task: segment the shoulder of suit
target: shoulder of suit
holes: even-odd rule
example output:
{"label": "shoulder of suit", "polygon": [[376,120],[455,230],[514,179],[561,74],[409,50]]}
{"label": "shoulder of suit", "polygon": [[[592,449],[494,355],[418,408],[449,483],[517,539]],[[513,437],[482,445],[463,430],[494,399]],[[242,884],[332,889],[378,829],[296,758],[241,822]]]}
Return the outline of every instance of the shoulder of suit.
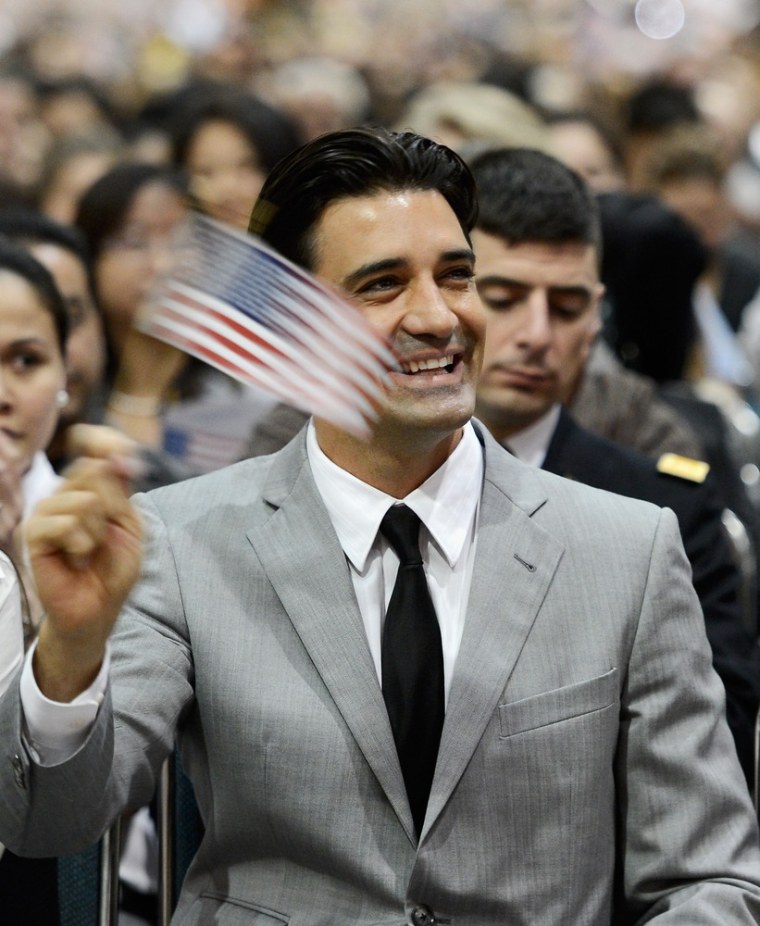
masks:
{"label": "shoulder of suit", "polygon": [[656,466],[658,472],[671,477],[698,484],[703,484],[710,470],[710,466],[707,462],[672,453],[664,453],[659,457]]}

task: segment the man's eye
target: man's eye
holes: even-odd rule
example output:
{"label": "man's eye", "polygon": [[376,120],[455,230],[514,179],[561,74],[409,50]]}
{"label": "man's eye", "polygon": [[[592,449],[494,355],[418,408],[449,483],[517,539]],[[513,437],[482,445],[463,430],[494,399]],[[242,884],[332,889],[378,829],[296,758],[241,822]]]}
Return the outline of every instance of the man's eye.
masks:
{"label": "man's eye", "polygon": [[525,295],[523,291],[505,287],[483,287],[479,289],[479,294],[484,304],[490,309],[497,311],[503,311],[509,309],[517,303]]}
{"label": "man's eye", "polygon": [[464,265],[462,266],[454,267],[447,270],[444,275],[448,278],[457,281],[468,282],[474,279],[475,273],[474,268],[468,265]]}
{"label": "man's eye", "polygon": [[370,294],[374,292],[383,292],[388,291],[394,288],[398,285],[398,281],[395,277],[385,276],[368,281],[357,289],[357,295]]}
{"label": "man's eye", "polygon": [[574,297],[561,300],[554,300],[551,304],[551,309],[555,315],[565,320],[574,320],[584,313],[589,304],[588,299],[581,297]]}

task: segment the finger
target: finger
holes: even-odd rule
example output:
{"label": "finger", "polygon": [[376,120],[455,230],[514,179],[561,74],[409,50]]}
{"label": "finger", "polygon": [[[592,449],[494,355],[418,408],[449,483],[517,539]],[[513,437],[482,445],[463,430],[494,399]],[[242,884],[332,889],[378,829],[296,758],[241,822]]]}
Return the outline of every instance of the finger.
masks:
{"label": "finger", "polygon": [[29,522],[26,529],[26,542],[32,559],[47,556],[53,553],[63,555],[74,568],[83,569],[89,563],[89,558],[98,548],[105,531],[105,522],[99,530],[92,531],[93,522],[85,522],[73,513],[64,513],[56,516],[48,516],[43,520]]}
{"label": "finger", "polygon": [[97,525],[108,522],[123,526],[132,533],[135,515],[124,483],[115,472],[110,461],[86,459],[78,461],[72,465],[70,474],[52,495],[40,501],[29,521],[65,513],[74,514]]}
{"label": "finger", "polygon": [[79,424],[72,425],[68,430],[66,436],[67,449],[72,456],[80,456],[104,459],[115,457],[128,457],[137,455],[139,449],[136,442],[116,429],[101,425]]}
{"label": "finger", "polygon": [[[53,495],[41,501],[34,513],[27,521],[27,540],[37,542],[49,538],[50,544],[66,552],[85,553],[101,541],[104,535],[108,521],[108,509],[99,493],[94,491],[77,490],[69,490]],[[89,537],[88,550],[83,549],[81,537],[77,537],[70,547],[68,543],[60,544],[58,533],[61,519],[65,519],[69,530]]]}
{"label": "finger", "polygon": [[[125,491],[131,492],[135,481],[139,479],[145,474],[147,465],[141,453],[139,444],[117,430],[106,426],[84,425],[74,425],[67,433],[67,442],[74,454],[93,459],[108,460],[115,475],[123,482]],[[65,475],[70,474],[67,468]]]}

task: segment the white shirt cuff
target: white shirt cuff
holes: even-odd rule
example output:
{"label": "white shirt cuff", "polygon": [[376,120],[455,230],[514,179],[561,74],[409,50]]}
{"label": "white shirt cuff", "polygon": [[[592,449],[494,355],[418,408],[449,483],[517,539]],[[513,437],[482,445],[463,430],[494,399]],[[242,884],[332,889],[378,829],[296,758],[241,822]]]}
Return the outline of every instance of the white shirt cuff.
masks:
{"label": "white shirt cuff", "polygon": [[45,697],[39,689],[33,672],[32,663],[36,640],[26,655],[20,682],[20,696],[25,722],[25,731],[35,759],[40,765],[49,766],[58,764],[73,756],[84,743],[96,719],[98,710],[104,699],[110,666],[110,648],[107,643],[101,668],[96,678],[88,688],[68,703],[55,702]]}

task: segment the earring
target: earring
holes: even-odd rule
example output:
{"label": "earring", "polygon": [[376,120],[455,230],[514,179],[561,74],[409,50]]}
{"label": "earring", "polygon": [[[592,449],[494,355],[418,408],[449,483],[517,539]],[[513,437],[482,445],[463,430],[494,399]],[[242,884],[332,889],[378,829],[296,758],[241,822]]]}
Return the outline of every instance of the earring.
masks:
{"label": "earring", "polygon": [[56,403],[58,408],[61,409],[65,408],[68,403],[70,398],[69,394],[67,390],[62,388],[57,391],[56,396]]}

